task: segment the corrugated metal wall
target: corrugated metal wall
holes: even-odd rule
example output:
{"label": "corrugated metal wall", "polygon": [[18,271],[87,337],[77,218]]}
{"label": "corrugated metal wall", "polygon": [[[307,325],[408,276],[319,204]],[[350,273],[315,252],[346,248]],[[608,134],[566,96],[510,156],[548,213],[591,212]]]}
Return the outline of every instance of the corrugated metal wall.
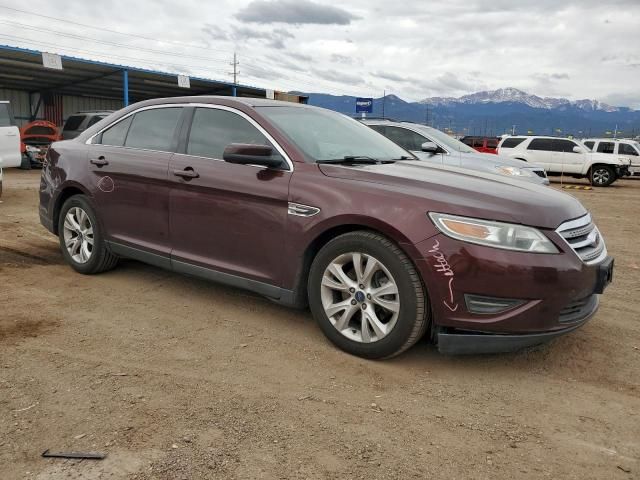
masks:
{"label": "corrugated metal wall", "polygon": [[[63,115],[65,120],[71,115],[77,112],[85,110],[117,110],[123,107],[121,100],[116,100],[92,97],[67,96],[63,96]],[[29,109],[29,93],[22,91],[14,90],[0,89],[0,100],[9,100],[14,115],[19,126],[21,126],[29,121],[30,114]],[[44,111],[44,106],[42,103],[36,117],[42,120]],[[39,94],[32,95],[33,109],[38,104]]]}

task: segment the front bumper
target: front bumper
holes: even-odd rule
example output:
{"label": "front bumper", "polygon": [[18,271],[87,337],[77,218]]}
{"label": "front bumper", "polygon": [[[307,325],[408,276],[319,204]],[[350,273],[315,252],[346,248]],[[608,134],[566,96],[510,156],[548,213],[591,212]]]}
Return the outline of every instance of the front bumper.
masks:
{"label": "front bumper", "polygon": [[597,311],[599,304],[599,299],[597,295],[593,295],[592,304],[578,322],[564,329],[548,332],[516,335],[502,334],[484,334],[476,332],[468,332],[452,330],[439,331],[436,336],[439,353],[454,355],[498,353],[514,352],[530,347],[546,343],[556,338],[572,332],[584,325]]}
{"label": "front bumper", "polygon": [[[460,353],[508,351],[540,343],[578,328],[594,314],[598,306],[597,297],[611,281],[613,259],[608,257],[596,264],[585,264],[556,232],[547,233],[561,252],[557,254],[534,254],[504,250],[461,242],[440,234],[416,245],[420,258],[416,262],[429,293],[435,336],[441,344],[440,350],[455,350],[451,345],[463,344]],[[512,307],[503,309],[497,313],[479,313],[466,303],[465,295],[517,300]],[[480,342],[486,345],[469,347]]]}
{"label": "front bumper", "polygon": [[640,176],[640,165],[633,165],[629,167],[629,174],[632,176]]}

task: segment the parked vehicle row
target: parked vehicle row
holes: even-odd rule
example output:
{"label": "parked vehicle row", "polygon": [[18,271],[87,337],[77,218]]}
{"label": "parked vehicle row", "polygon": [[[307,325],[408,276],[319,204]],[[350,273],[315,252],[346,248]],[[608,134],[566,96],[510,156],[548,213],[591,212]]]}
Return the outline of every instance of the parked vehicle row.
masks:
{"label": "parked vehicle row", "polygon": [[509,176],[443,168],[420,159],[360,122],[321,108],[262,99],[223,97],[184,97],[151,100],[132,105],[93,125],[75,139],[53,143],[42,173],[39,214],[42,224],[58,237],[64,258],[78,273],[93,274],[115,268],[120,257],[134,258],[153,265],[255,291],[285,305],[309,308],[326,336],[345,351],[368,358],[384,358],[400,354],[426,335],[444,352],[461,353],[506,351],[537,344],[577,329],[598,309],[599,296],[612,279],[613,261],[588,211],[573,196]]}
{"label": "parked vehicle row", "polygon": [[458,167],[462,169],[506,176],[538,184],[548,185],[549,181],[544,170],[540,165],[478,152],[467,145],[445,133],[429,126],[408,122],[399,122],[378,119],[374,120],[362,120],[362,122],[412,153],[420,159],[447,167]]}
{"label": "parked vehicle row", "polygon": [[629,171],[631,175],[640,176],[640,145],[637,141],[620,139],[601,138],[585,139],[583,143],[594,152],[616,156],[622,162],[630,161]]}
{"label": "parked vehicle row", "polygon": [[609,155],[592,151],[580,141],[572,139],[542,136],[507,136],[502,139],[498,147],[498,154],[514,159],[529,162],[533,162],[542,166],[548,175],[565,175],[577,178],[587,177],[592,185],[600,187],[610,186],[615,180],[629,175],[630,161]]}

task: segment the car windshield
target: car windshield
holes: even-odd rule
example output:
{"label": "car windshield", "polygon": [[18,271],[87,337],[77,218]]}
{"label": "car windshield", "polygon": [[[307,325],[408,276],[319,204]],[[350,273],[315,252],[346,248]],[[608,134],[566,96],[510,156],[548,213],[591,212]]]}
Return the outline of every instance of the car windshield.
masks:
{"label": "car windshield", "polygon": [[258,112],[265,116],[302,150],[305,155],[316,161],[338,160],[347,157],[366,157],[377,160],[395,160],[415,157],[385,137],[359,122],[342,114],[319,108],[275,106],[255,107]]}
{"label": "car windshield", "polygon": [[431,127],[425,126],[418,126],[417,128],[430,137],[437,143],[439,143],[450,149],[464,153],[478,153],[473,148],[441,131]]}

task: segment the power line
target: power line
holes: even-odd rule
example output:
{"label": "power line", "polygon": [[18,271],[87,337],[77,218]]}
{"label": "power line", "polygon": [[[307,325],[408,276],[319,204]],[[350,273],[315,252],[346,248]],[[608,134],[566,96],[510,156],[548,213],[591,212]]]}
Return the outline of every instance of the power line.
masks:
{"label": "power line", "polygon": [[[158,42],[158,38],[154,38],[136,34],[123,32],[119,31],[73,21],[51,16],[41,14],[6,6],[0,4],[0,8],[12,11],[57,21],[65,23],[103,31],[110,33],[126,36],[142,39],[149,41]],[[161,42],[174,44],[192,48],[196,48],[226,53],[224,50],[216,49],[210,47],[204,46],[191,45],[187,43],[171,40],[161,40]]]}
{"label": "power line", "polygon": [[25,24],[13,21],[9,22],[0,20],[0,24],[11,26],[19,26],[25,29],[41,32],[43,31],[70,38],[86,40],[107,45],[120,47],[163,55],[174,56],[210,61],[212,57],[205,57],[189,55],[186,55],[182,53],[177,53],[134,46],[85,36],[68,33],[36,26],[35,25]]}

